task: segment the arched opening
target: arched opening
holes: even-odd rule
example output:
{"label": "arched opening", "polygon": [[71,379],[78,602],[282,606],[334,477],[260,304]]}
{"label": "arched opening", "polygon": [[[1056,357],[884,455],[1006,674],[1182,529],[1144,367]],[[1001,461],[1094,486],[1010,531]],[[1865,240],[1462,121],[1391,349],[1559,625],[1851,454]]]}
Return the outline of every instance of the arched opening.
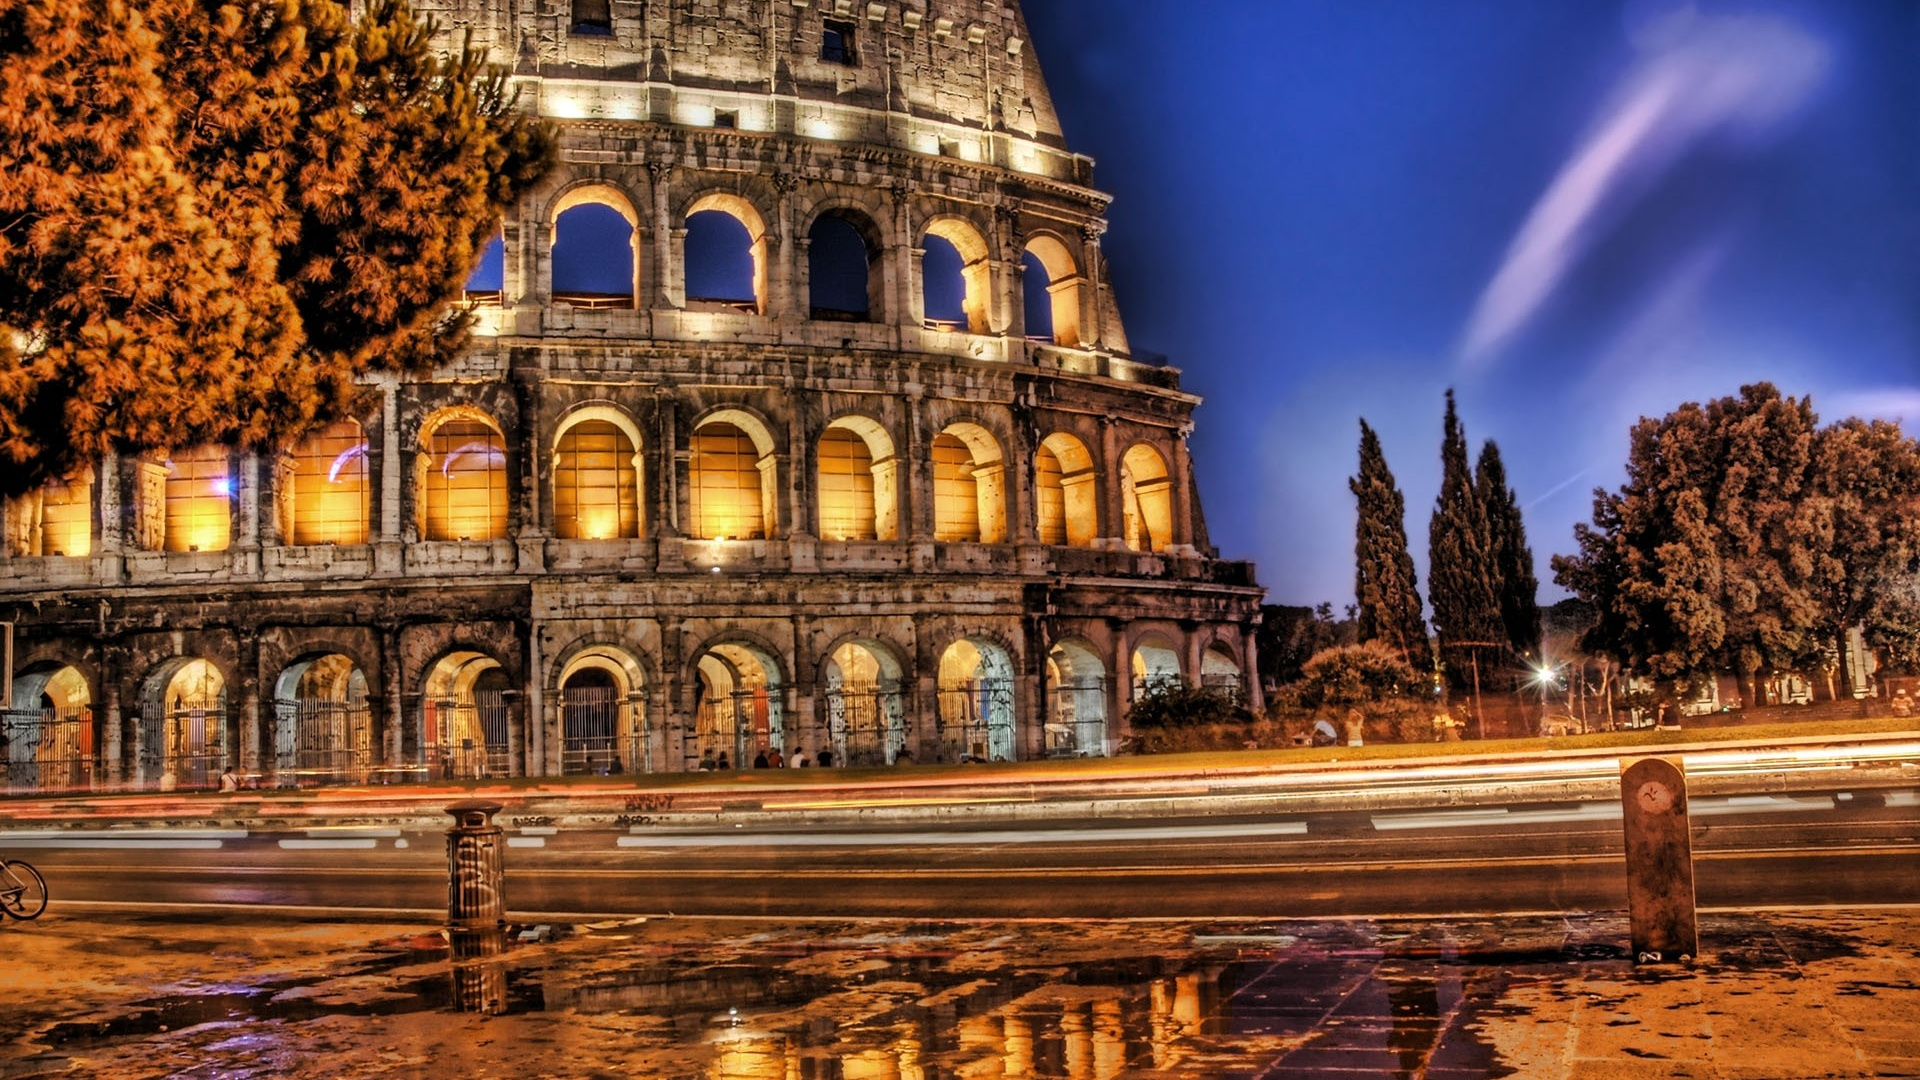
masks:
{"label": "arched opening", "polygon": [[881,249],[871,223],[848,212],[835,210],[817,217],[808,234],[810,316],[814,321],[873,322],[874,313],[882,307],[882,278],[876,271]]}
{"label": "arched opening", "polygon": [[689,508],[693,538],[735,540],[766,538],[775,519],[773,499],[777,489],[773,472],[776,464],[772,440],[755,420],[741,413],[723,412],[707,419],[694,432],[690,441]]}
{"label": "arched opening", "polygon": [[552,209],[553,238],[551,256],[553,302],[591,309],[636,307],[638,260],[638,217],[622,194],[605,185],[588,185],[566,192]]}
{"label": "arched opening", "polygon": [[1135,697],[1184,683],[1178,653],[1163,639],[1153,637],[1136,644],[1131,657],[1131,665]]}
{"label": "arched opening", "polygon": [[30,666],[13,680],[13,696],[5,713],[0,715],[0,764],[4,764],[6,789],[11,793],[26,792],[84,791],[92,787],[99,763],[100,732],[91,707],[90,690],[85,676],[72,665],[47,663]]}
{"label": "arched opening", "polygon": [[921,241],[921,292],[927,328],[959,330],[980,334],[989,333],[989,300],[991,289],[987,243],[978,231],[959,218],[941,218],[929,223]]}
{"label": "arched opening", "polygon": [[496,426],[482,415],[464,410],[439,414],[428,421],[421,440],[420,529],[423,538],[430,541],[481,541],[505,538],[508,524],[505,440]]}
{"label": "arched opening", "polygon": [[776,746],[786,753],[780,696],[780,670],[776,660],[754,646],[723,644],[712,647],[698,658],[694,729],[687,734],[683,751],[684,767],[689,771],[697,769],[730,769],[750,766],[756,755]]}
{"label": "arched opening", "polygon": [[1091,456],[1085,445],[1072,435],[1057,432],[1044,439],[1035,457],[1035,484],[1038,539],[1044,544],[1092,547],[1099,533],[1096,499],[1098,484]]}
{"label": "arched opening", "polygon": [[1005,465],[997,442],[985,429],[973,424],[952,424],[931,443],[935,540],[948,542],[1002,543],[1007,539],[1006,516]]}
{"label": "arched opening", "polygon": [[709,193],[693,203],[687,212],[684,251],[685,290],[688,306],[738,310],[751,314],[765,314],[768,265],[766,230],[763,220],[752,204],[740,196],[723,193]]}
{"label": "arched opening", "polygon": [[553,503],[555,531],[558,538],[595,540],[640,537],[639,460],[631,425],[588,414],[567,425],[557,438],[553,461]]}
{"label": "arched opening", "polygon": [[344,654],[325,654],[297,660],[282,671],[275,682],[274,762],[277,781],[282,786],[365,783],[374,763],[371,710],[368,704],[368,683],[365,674]]}
{"label": "arched opening", "polygon": [[562,734],[562,772],[569,774],[611,775],[654,771],[649,718],[642,693],[643,677],[639,666],[626,651],[609,646],[594,646],[571,659],[561,676],[559,697]]}
{"label": "arched opening", "polygon": [[1243,700],[1245,692],[1241,668],[1228,647],[1222,643],[1217,643],[1207,649],[1202,657],[1201,682],[1203,687],[1224,695],[1237,702]]}
{"label": "arched opening", "polygon": [[161,790],[210,788],[216,786],[221,772],[232,762],[231,752],[237,740],[228,725],[225,676],[208,660],[197,658],[176,658],[158,667],[144,683],[141,706],[141,750],[138,769],[143,780],[154,779]]}
{"label": "arched opening", "polygon": [[345,419],[330,425],[297,446],[293,453],[292,506],[289,542],[295,545],[357,545],[367,543],[370,529],[370,472],[367,440],[359,423]]}
{"label": "arched opening", "polygon": [[503,233],[496,231],[481,249],[475,268],[464,286],[463,296],[466,302],[473,305],[495,307],[502,305],[504,296],[504,272],[505,250]]}
{"label": "arched opening", "polygon": [[455,651],[441,658],[428,673],[423,687],[422,762],[432,776],[449,779],[513,776],[513,751],[507,695],[512,686],[503,668],[492,658],[474,651]]}
{"label": "arched opening", "polygon": [[1071,347],[1081,344],[1080,321],[1081,287],[1079,274],[1071,254],[1063,243],[1052,236],[1038,235],[1030,240],[1022,258],[1023,271],[1022,282],[1026,334],[1029,338]]}
{"label": "arched opening", "polygon": [[1055,645],[1049,653],[1047,665],[1047,680],[1050,691],[1045,743],[1048,756],[1068,757],[1105,756],[1108,752],[1107,704],[1108,700],[1106,671],[1097,654],[1083,642],[1065,641]]}
{"label": "arched opening", "polygon": [[1010,656],[998,644],[978,639],[964,639],[951,644],[941,655],[938,677],[938,715],[941,739],[947,761],[1009,761],[1015,759],[1014,670]]}
{"label": "arched opening", "polygon": [[92,535],[92,498],[95,475],[91,467],[83,467],[78,473],[63,480],[50,480],[39,489],[9,501],[7,549],[12,557],[82,557],[90,554]]}
{"label": "arched opening", "polygon": [[1172,544],[1171,482],[1165,462],[1158,451],[1144,444],[1135,444],[1124,456],[1121,469],[1121,481],[1123,504],[1123,535],[1128,549],[1138,552],[1165,551]]}
{"label": "arched opening", "polygon": [[833,756],[828,763],[857,766],[897,763],[907,741],[901,665],[889,650],[875,641],[846,642],[834,650],[823,669],[823,702],[825,707],[829,745]]}
{"label": "arched opening", "polygon": [[819,442],[817,487],[821,538],[830,541],[893,540],[898,538],[897,482],[898,470],[891,439],[877,422],[865,417],[844,417],[829,425]]}
{"label": "arched opening", "polygon": [[231,538],[233,485],[230,468],[230,452],[226,447],[214,445],[198,447],[172,455],[166,464],[165,495],[165,550],[170,552],[223,551],[229,547]]}

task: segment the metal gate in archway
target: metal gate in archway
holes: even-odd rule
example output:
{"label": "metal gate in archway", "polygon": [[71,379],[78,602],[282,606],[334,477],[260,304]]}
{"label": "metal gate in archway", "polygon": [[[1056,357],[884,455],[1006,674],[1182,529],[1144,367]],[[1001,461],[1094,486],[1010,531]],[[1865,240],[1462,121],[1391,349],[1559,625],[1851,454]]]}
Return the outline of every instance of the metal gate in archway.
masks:
{"label": "metal gate in archway", "polygon": [[229,763],[227,746],[226,715],[224,709],[181,708],[164,713],[160,746],[161,785],[184,789],[212,788],[218,786],[219,776]]}
{"label": "metal gate in archway", "polygon": [[564,773],[606,775],[638,770],[643,757],[639,733],[633,730],[622,731],[625,696],[615,687],[588,686],[562,690],[562,764]]}
{"label": "metal gate in archway", "polygon": [[871,689],[827,688],[824,693],[828,735],[838,763],[854,766],[892,764],[905,744],[904,710],[899,682],[886,681]]}
{"label": "metal gate in archway", "polygon": [[940,739],[949,751],[949,760],[968,761],[1010,760],[1015,757],[1014,704],[1014,680],[1003,678],[975,679],[965,686],[942,688],[939,692]]}
{"label": "metal gate in archway", "polygon": [[742,690],[701,701],[694,729],[688,733],[684,753],[689,769],[717,768],[724,759],[728,768],[750,767],[758,733],[770,729],[770,710],[767,692],[763,690]]}
{"label": "metal gate in archway", "polygon": [[95,729],[89,706],[60,710],[8,710],[0,713],[0,764],[4,764],[7,793],[82,791],[92,788],[97,761]]}
{"label": "metal gate in archway", "polygon": [[320,699],[277,700],[276,711],[283,721],[292,721],[291,745],[281,744],[278,770],[282,777],[303,784],[354,784],[366,782],[372,762],[370,709],[364,704]]}
{"label": "metal gate in archway", "polygon": [[1108,752],[1107,691],[1105,678],[1069,680],[1052,688],[1045,739],[1045,752],[1052,757],[1106,756]]}

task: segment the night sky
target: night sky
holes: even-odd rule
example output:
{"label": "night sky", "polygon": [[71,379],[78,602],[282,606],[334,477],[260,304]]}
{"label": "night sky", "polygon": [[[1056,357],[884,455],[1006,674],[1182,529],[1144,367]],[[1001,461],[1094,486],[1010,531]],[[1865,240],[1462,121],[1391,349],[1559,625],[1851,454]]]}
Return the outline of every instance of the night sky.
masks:
{"label": "night sky", "polygon": [[1497,439],[1525,514],[1546,602],[1560,597],[1546,560],[1572,548],[1572,524],[1590,517],[1592,488],[1620,484],[1631,422],[1762,379],[1812,398],[1824,420],[1851,414],[1901,418],[1920,431],[1920,0],[1219,0],[1203,5],[1121,0],[1025,0],[1024,9],[1071,147],[1097,159],[1096,185],[1116,196],[1105,246],[1134,349],[1165,353],[1205,402],[1193,444],[1212,539],[1225,557],[1254,559],[1271,602],[1350,604],[1358,418],[1376,426],[1408,504],[1408,530],[1424,586],[1427,527],[1438,485],[1443,392],[1454,386],[1470,440]]}

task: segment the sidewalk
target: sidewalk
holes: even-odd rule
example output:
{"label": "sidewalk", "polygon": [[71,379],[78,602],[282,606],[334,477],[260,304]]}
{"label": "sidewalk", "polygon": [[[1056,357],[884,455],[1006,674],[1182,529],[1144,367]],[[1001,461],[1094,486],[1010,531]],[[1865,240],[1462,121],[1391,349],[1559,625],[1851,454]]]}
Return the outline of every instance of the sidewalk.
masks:
{"label": "sidewalk", "polygon": [[[482,1077],[941,1080],[958,1077],[1172,1080],[1333,1077],[1712,1078],[1917,1077],[1920,1061],[1920,908],[1842,913],[1703,915],[1703,956],[1692,969],[1634,969],[1625,955],[1626,925],[1616,916],[1426,922],[1272,922],[1260,924],[783,922],[660,920],[514,930],[501,958],[453,967],[439,926],[415,920],[329,922],[263,909],[155,913],[56,904],[40,922],[0,925],[0,1077],[71,1075],[110,1080],[164,1076],[242,1078]],[[458,1001],[501,1003],[500,1015],[457,1011]]]}

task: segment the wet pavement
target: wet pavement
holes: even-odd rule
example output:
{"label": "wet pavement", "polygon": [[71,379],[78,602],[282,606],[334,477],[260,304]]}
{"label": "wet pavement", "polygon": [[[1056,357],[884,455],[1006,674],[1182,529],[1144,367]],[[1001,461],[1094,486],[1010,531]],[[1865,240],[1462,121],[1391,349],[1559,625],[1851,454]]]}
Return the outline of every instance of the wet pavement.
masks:
{"label": "wet pavement", "polygon": [[1627,956],[1625,918],[1230,923],[759,921],[662,919],[508,928],[505,934],[457,937],[428,921],[332,922],[288,910],[157,911],[56,904],[40,922],[0,924],[0,1078],[64,1076],[101,1078],[644,1077],[720,1080],[1066,1080],[1354,1077],[1731,1078],[1920,1077],[1920,910],[1702,916],[1703,956],[1690,968],[1636,968]]}

